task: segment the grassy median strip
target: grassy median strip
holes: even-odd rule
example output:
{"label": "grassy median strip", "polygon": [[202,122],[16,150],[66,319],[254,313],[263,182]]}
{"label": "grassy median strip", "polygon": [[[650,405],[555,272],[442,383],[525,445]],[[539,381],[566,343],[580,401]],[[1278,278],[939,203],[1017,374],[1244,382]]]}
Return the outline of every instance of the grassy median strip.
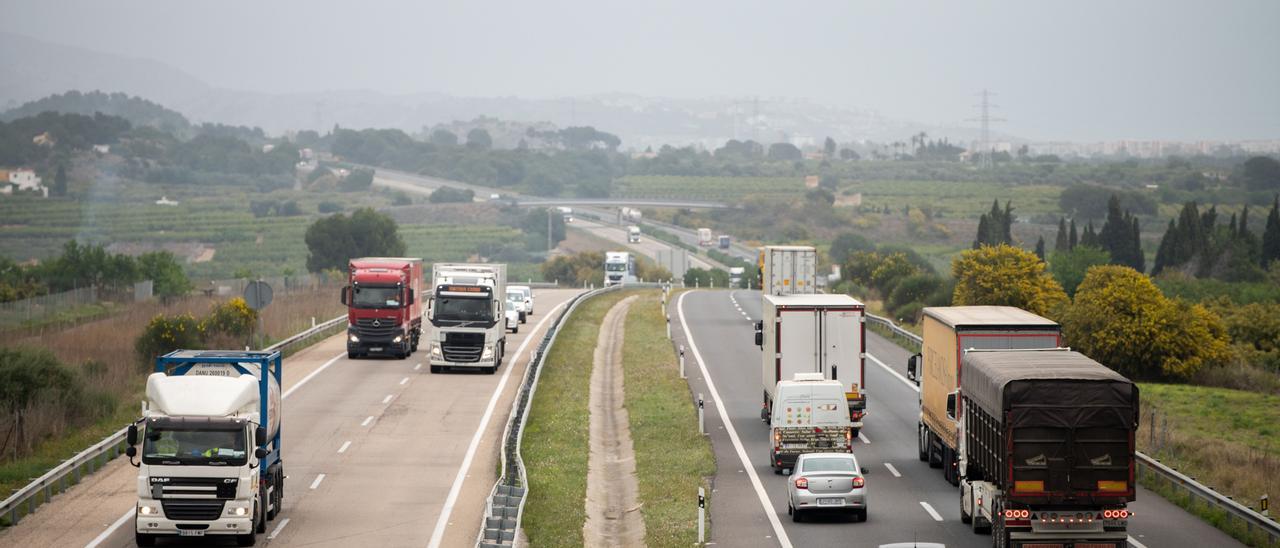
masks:
{"label": "grassy median strip", "polygon": [[708,439],[698,432],[697,417],[687,382],[679,377],[677,356],[665,335],[666,323],[662,315],[658,292],[650,291],[633,304],[626,320],[626,335],[623,350],[625,401],[635,453],[641,508],[646,530],[645,542],[649,546],[691,546],[697,542],[697,488],[704,487],[710,501],[710,478],[716,471],[714,456]]}
{"label": "grassy median strip", "polygon": [[614,292],[583,302],[563,326],[546,360],[532,404],[520,451],[526,464],[529,492],[521,524],[531,546],[581,546],[583,542],[582,529],[585,519],[585,504],[589,448],[589,411],[590,379],[599,328],[607,311],[630,292]]}

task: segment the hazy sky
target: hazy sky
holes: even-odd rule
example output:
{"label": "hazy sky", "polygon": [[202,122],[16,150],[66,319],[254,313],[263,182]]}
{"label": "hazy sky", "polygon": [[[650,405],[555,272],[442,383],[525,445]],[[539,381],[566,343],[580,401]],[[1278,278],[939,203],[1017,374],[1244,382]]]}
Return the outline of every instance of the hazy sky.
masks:
{"label": "hazy sky", "polygon": [[457,95],[548,97],[614,92],[674,97],[737,96],[799,96],[827,104],[874,109],[886,115],[933,124],[971,125],[980,89],[995,90],[1004,132],[1036,139],[1203,138],[1280,138],[1280,1],[1084,0],[975,2],[836,1],[830,2],[497,0],[468,2],[316,0],[193,1],[175,0],[0,0],[0,27],[49,41],[163,61],[219,87],[271,92],[367,89],[391,93],[442,92]]}

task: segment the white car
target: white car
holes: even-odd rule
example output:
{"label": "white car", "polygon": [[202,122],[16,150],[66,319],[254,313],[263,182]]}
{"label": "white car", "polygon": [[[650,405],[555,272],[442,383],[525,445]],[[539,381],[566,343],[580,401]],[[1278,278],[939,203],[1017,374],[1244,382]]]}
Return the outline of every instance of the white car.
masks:
{"label": "white car", "polygon": [[521,313],[509,306],[505,310],[506,328],[512,333],[518,333]]}
{"label": "white car", "polygon": [[534,305],[533,292],[531,287],[526,285],[516,285],[514,286],[508,286],[508,293],[515,291],[520,291],[523,295],[524,308],[523,309],[526,316],[530,316],[533,315]]}
{"label": "white car", "polygon": [[527,313],[525,300],[522,292],[514,289],[508,288],[506,294],[506,303],[508,311],[515,310],[518,314],[518,319],[519,323],[526,323],[526,319]]}

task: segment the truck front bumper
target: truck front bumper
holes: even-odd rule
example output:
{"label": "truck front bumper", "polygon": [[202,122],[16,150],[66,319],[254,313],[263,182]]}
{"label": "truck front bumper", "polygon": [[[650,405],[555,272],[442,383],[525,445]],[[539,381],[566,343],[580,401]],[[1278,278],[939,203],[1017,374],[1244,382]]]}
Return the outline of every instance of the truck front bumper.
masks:
{"label": "truck front bumper", "polygon": [[483,368],[494,367],[496,364],[493,359],[474,361],[476,362],[454,362],[446,360],[442,358],[432,357],[429,361],[429,365],[433,367],[460,368]]}
{"label": "truck front bumper", "polygon": [[362,337],[355,333],[349,331],[347,335],[347,349],[349,353],[363,355],[392,355],[407,354],[411,351],[412,336],[404,335],[398,335],[390,337]]}
{"label": "truck front bumper", "polygon": [[254,533],[252,516],[240,517],[224,517],[210,521],[172,520],[161,515],[157,516],[146,516],[135,514],[135,529],[137,533],[160,535],[189,536],[236,535],[250,534]]}

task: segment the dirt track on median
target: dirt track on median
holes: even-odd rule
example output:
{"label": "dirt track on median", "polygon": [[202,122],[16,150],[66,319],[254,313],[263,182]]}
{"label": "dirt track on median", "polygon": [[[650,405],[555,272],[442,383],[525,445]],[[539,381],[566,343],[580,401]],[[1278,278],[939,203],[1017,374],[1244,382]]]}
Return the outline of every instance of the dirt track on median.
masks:
{"label": "dirt track on median", "polygon": [[628,415],[625,406],[622,352],[627,312],[637,297],[632,296],[621,301],[606,314],[598,336],[590,384],[590,447],[587,484],[586,519],[583,528],[585,546],[644,546],[645,528],[638,501],[638,486],[635,474],[635,455],[630,432]]}

